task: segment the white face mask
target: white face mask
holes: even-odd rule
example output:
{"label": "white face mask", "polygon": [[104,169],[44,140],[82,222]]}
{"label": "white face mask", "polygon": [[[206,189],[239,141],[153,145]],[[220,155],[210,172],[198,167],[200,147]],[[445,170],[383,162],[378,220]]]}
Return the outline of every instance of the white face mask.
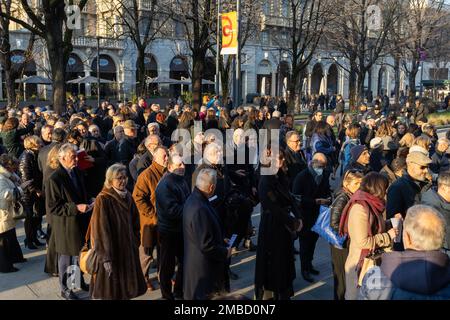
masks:
{"label": "white face mask", "polygon": [[319,177],[320,176],[323,174],[323,170],[325,169],[322,168],[313,168],[313,169]]}

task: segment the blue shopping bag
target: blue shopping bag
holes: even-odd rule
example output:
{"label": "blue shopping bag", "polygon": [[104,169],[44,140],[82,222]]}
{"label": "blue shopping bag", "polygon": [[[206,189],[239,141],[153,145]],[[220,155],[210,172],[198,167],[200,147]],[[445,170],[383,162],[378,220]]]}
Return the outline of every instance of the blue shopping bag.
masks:
{"label": "blue shopping bag", "polygon": [[340,236],[331,228],[330,224],[331,218],[330,220],[331,211],[330,207],[325,206],[321,205],[320,208],[320,212],[317,220],[315,224],[312,228],[312,231],[316,232],[321,237],[325,239],[329,243],[337,248],[342,249],[345,241],[347,237],[345,236]]}

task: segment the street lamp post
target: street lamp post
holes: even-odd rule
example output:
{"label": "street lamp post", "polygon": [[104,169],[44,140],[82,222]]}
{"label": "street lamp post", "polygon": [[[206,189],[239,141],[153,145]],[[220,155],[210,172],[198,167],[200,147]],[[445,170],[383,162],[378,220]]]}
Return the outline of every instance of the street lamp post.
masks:
{"label": "street lamp post", "polygon": [[219,66],[220,48],[220,0],[217,0],[217,26],[216,45],[216,80],[215,87],[216,95],[219,95],[219,90],[220,90],[219,86],[220,72]]}
{"label": "street lamp post", "polygon": [[424,96],[423,95],[423,71],[424,67],[423,64],[423,60],[421,63],[421,71],[420,86],[420,97]]}

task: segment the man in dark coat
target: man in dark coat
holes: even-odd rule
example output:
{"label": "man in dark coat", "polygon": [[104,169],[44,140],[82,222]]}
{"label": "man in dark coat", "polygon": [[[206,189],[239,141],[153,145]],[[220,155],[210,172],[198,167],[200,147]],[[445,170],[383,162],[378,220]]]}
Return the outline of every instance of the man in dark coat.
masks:
{"label": "man in dark coat", "polygon": [[291,131],[286,134],[286,141],[287,147],[285,150],[285,161],[287,168],[287,177],[288,175],[290,190],[294,180],[297,175],[307,167],[307,163],[306,158],[301,149],[301,139],[300,134],[295,131]]}
{"label": "man in dark coat", "polygon": [[183,284],[184,300],[204,300],[212,297],[223,290],[223,277],[225,273],[227,261],[231,254],[231,249],[226,246],[220,223],[220,219],[208,200],[214,193],[217,178],[215,170],[205,169],[198,173],[194,190],[187,200],[184,207],[183,214],[184,261]]}
{"label": "man in dark coat", "polygon": [[108,167],[115,163],[119,163],[120,161],[119,147],[124,137],[124,130],[122,126],[116,126],[114,129],[114,138],[106,143],[104,150],[106,155],[107,161],[107,165]]}
{"label": "man in dark coat", "polygon": [[447,152],[447,151],[449,147],[449,140],[446,139],[448,138],[440,138],[437,142],[436,146],[436,150],[435,152],[431,157],[432,162],[429,167],[431,171],[435,174],[439,174],[442,172],[448,171],[450,168],[450,156]]}
{"label": "man in dark coat", "polygon": [[137,168],[137,176],[151,165],[153,159],[153,155],[152,154],[157,147],[162,145],[161,140],[158,135],[154,134],[150,134],[145,140],[144,144],[147,150],[139,159],[137,165],[136,170]]}
{"label": "man in dark coat", "polygon": [[[59,156],[60,166],[50,177],[46,191],[46,198],[47,210],[52,216],[52,225],[58,257],[59,274],[62,297],[69,300],[77,299],[77,297],[68,286],[67,282],[69,265],[78,264],[78,257],[83,244],[84,239],[90,219],[89,213],[92,209],[88,199],[82,175],[77,168],[77,149],[74,145],[67,143],[60,148],[58,156]],[[83,290],[88,290],[81,276]]]}
{"label": "man in dark coat", "polygon": [[[160,254],[159,261],[160,267],[159,278],[161,293],[164,299],[172,300],[183,297],[183,293],[182,289],[183,283],[183,244],[182,221],[183,207],[190,193],[189,187],[184,178],[185,167],[180,156],[175,154],[169,157],[168,166],[168,171],[163,177],[159,183],[155,191],[156,195],[156,212],[158,220],[158,241],[160,248]],[[177,262],[177,270],[174,288],[174,292],[172,294],[172,278],[175,272],[176,260]]]}
{"label": "man in dark coat", "polygon": [[302,275],[305,280],[309,282],[314,282],[311,274],[318,275],[319,273],[312,265],[316,243],[319,235],[311,230],[317,219],[321,205],[327,205],[331,204],[331,194],[329,182],[329,173],[323,170],[327,167],[327,159],[325,155],[321,153],[316,153],[313,157],[310,166],[297,175],[294,181],[292,190],[295,195],[301,195],[301,207],[303,215],[303,228],[299,235],[301,265]]}
{"label": "man in dark coat", "polygon": [[[401,214],[403,218],[405,218],[407,210],[415,204],[421,202],[421,196],[430,188],[430,184],[427,180],[431,178],[429,175],[428,167],[431,161],[427,156],[420,152],[415,151],[408,153],[407,160],[407,172],[400,178],[395,181],[389,188],[387,193],[386,212],[386,218],[388,219],[392,218],[397,214]],[[397,251],[403,251],[403,242],[399,243],[394,243],[394,249]]]}
{"label": "man in dark coat", "polygon": [[129,176],[127,188],[131,193],[133,189],[133,179],[129,170],[128,164],[130,163],[134,156],[137,151],[137,148],[139,144],[138,137],[137,139],[138,128],[135,123],[131,120],[126,120],[123,126],[124,132],[124,138],[119,142],[118,151],[119,162],[127,166],[128,174],[128,178]]}

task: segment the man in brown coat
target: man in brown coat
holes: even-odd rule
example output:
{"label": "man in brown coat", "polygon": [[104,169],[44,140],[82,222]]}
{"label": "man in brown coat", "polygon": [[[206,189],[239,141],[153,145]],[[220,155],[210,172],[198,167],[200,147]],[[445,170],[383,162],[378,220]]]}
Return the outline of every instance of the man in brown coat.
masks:
{"label": "man in brown coat", "polygon": [[150,264],[153,258],[153,251],[157,243],[157,232],[156,227],[157,223],[156,206],[156,197],[155,190],[166,169],[168,161],[168,150],[164,147],[157,147],[153,153],[153,161],[151,166],[143,171],[138,178],[133,193],[133,198],[139,211],[141,235],[141,244],[139,249],[139,253],[142,270],[146,279],[149,288],[153,288],[150,280],[148,277],[148,273],[150,268]]}

